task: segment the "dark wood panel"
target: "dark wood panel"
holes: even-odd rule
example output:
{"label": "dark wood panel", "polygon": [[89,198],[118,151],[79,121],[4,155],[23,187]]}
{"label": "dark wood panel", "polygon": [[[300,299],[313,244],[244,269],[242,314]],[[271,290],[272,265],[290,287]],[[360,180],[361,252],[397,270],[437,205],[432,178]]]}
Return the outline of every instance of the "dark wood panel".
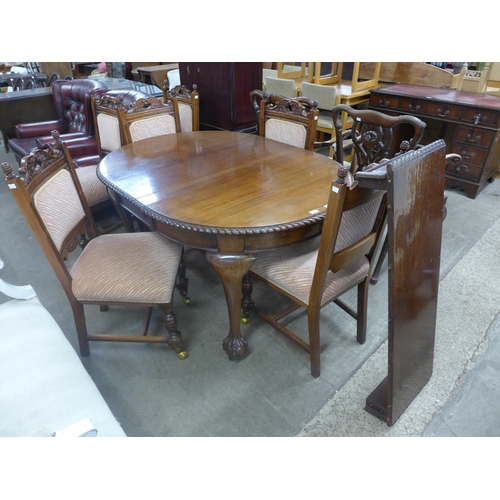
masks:
{"label": "dark wood panel", "polygon": [[229,62],[225,63],[213,62],[179,62],[181,83],[189,88],[195,83],[198,87],[200,98],[200,128],[205,129],[218,129],[234,131],[248,131],[256,128],[256,117],[250,102],[249,95],[252,90],[262,87],[262,63],[237,63]]}
{"label": "dark wood panel", "polygon": [[20,123],[28,123],[52,120],[58,119],[52,95],[52,87],[42,88],[19,91],[0,93],[0,128],[4,142],[5,149],[8,151],[8,138],[15,138],[15,126]]}

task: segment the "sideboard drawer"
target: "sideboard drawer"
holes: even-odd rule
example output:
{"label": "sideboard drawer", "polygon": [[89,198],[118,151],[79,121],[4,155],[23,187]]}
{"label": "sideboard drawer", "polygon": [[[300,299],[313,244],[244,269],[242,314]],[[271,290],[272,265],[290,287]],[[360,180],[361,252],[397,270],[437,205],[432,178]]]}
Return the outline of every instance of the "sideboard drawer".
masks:
{"label": "sideboard drawer", "polygon": [[458,126],[456,129],[454,141],[461,142],[471,145],[488,148],[492,142],[495,136],[495,132],[483,129],[470,127]]}
{"label": "sideboard drawer", "polygon": [[427,101],[420,100],[413,98],[409,98],[403,97],[399,99],[399,104],[398,109],[405,112],[417,114],[423,113],[424,115],[427,111]]}
{"label": "sideboard drawer", "polygon": [[478,182],[481,177],[483,168],[481,166],[466,164],[456,165],[452,163],[448,163],[446,167],[446,173],[469,181]]}
{"label": "sideboard drawer", "polygon": [[394,109],[398,109],[399,98],[394,96],[389,96],[378,94],[371,93],[370,98],[370,105],[380,108]]}
{"label": "sideboard drawer", "polygon": [[470,165],[473,164],[483,166],[485,163],[488,152],[488,150],[476,148],[458,144],[453,144],[452,148],[452,152],[461,155],[464,164]]}
{"label": "sideboard drawer", "polygon": [[427,115],[435,117],[440,119],[453,120],[457,120],[460,116],[460,107],[451,105],[445,103],[433,102],[427,102]]}
{"label": "sideboard drawer", "polygon": [[473,108],[463,108],[461,116],[461,121],[477,125],[491,126],[497,128],[500,123],[500,113],[493,111],[483,109]]}

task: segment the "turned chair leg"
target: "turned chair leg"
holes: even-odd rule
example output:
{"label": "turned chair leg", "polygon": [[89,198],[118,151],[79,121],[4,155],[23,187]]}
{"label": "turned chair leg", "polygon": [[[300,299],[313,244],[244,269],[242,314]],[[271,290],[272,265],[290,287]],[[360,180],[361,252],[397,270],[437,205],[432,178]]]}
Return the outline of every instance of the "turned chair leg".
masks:
{"label": "turned chair leg", "polygon": [[243,277],[242,286],[242,292],[241,307],[242,311],[241,322],[246,325],[249,321],[251,311],[254,305],[254,301],[253,301],[251,296],[253,291],[253,286],[250,273],[248,273]]}
{"label": "turned chair leg", "polygon": [[191,303],[190,299],[188,295],[188,287],[189,281],[186,275],[186,265],[183,256],[182,256],[180,261],[178,270],[176,278],[176,287],[182,297],[185,304],[189,304]]}
{"label": "turned chair leg", "polygon": [[174,352],[179,353],[182,351],[182,335],[178,328],[177,320],[175,314],[169,306],[165,306],[163,309],[164,315],[164,325],[168,333],[168,338],[167,342],[169,346]]}

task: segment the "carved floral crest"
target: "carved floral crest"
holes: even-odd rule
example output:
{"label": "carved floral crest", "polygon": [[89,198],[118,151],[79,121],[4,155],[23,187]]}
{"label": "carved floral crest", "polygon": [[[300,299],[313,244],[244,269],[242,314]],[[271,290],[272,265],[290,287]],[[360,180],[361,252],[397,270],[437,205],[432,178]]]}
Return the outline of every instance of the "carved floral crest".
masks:
{"label": "carved floral crest", "polygon": [[130,113],[142,111],[149,109],[158,109],[167,106],[164,104],[162,99],[153,96],[149,96],[148,98],[141,98],[131,104],[131,105],[127,112]]}

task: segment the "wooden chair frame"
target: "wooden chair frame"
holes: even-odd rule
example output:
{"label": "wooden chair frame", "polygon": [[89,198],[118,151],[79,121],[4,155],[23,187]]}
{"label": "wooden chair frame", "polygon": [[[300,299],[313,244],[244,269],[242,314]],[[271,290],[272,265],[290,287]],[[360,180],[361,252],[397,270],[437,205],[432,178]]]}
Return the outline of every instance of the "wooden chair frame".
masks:
{"label": "wooden chair frame", "polygon": [[[65,263],[68,254],[78,246],[85,248],[90,241],[99,238],[108,238],[125,237],[128,235],[108,235],[98,236],[96,227],[65,144],[63,142],[61,150],[48,145],[43,149],[36,149],[28,156],[23,158],[19,171],[20,175],[14,174],[10,164],[2,162],[2,169],[6,176],[5,182],[59,280],[69,300],[73,313],[81,355],[86,356],[90,354],[89,341],[151,342],[156,343],[166,343],[176,352],[180,353],[182,349],[182,337],[177,328],[177,322],[171,306],[171,302],[160,304],[143,302],[139,303],[129,302],[111,302],[101,303],[95,300],[78,300],[73,293],[72,284],[73,278]],[[36,207],[35,196],[46,183],[64,170],[68,171],[75,188],[84,215],[67,233],[59,248],[54,241]],[[146,312],[140,335],[103,334],[88,334],[84,310],[84,304],[99,304],[102,312],[107,310],[108,306],[133,306],[145,308]],[[153,306],[158,306],[164,316],[164,325],[168,332],[168,336],[147,336]],[[176,277],[176,288],[187,293],[187,281],[184,276]],[[96,262],[96,273],[98,273],[100,263]]]}
{"label": "wooden chair frame", "polygon": [[[341,104],[332,108],[332,116],[334,124],[336,141],[337,145],[343,144],[346,132],[343,127],[343,116],[344,112],[352,121],[352,125],[349,129],[350,139],[354,152],[351,168],[353,175],[357,169],[365,170],[371,163],[379,163],[385,159],[390,159],[402,153],[416,148],[423,136],[426,125],[422,120],[410,115],[392,116],[370,110],[357,110],[346,105]],[[335,158],[341,165],[345,160],[344,147],[337,147]],[[410,126],[411,133],[407,133]],[[409,136],[409,140],[405,139]]]}
{"label": "wooden chair frame", "polygon": [[290,98],[274,94],[269,94],[260,90],[255,90],[250,93],[251,101],[257,116],[258,131],[260,136],[266,137],[266,122],[271,118],[275,118],[288,121],[302,125],[306,128],[306,136],[304,149],[313,150],[319,113],[317,101],[302,97],[294,98]]}
{"label": "wooden chair frame", "polygon": [[168,81],[167,78],[164,82],[163,91],[163,100],[165,104],[173,101],[176,112],[179,116],[179,121],[181,125],[180,131],[183,132],[182,127],[180,107],[182,105],[190,106],[192,113],[192,130],[185,130],[188,131],[199,131],[199,94],[197,90],[197,85],[193,84],[191,92],[184,85],[179,85],[170,90],[168,86]]}
{"label": "wooden chair frame", "polygon": [[131,126],[138,121],[163,115],[168,114],[173,116],[175,124],[175,133],[181,130],[178,111],[174,102],[164,103],[162,99],[151,96],[146,99],[139,99],[131,105],[129,109],[117,108],[121,131],[124,145],[134,142],[131,132]]}
{"label": "wooden chair frame", "polygon": [[[347,185],[348,169],[339,166],[337,179],[332,183],[319,247],[313,279],[311,285],[308,304],[293,295],[251,270],[244,278],[242,306],[242,322],[247,322],[252,309],[255,308],[259,316],[300,347],[310,354],[311,375],[316,378],[320,375],[320,310],[332,301],[357,321],[357,342],[363,344],[366,340],[367,314],[369,281],[374,258],[379,248],[381,239],[386,222],[387,211],[386,192],[375,189],[364,189]],[[334,252],[341,225],[343,213],[376,199],[380,199],[373,227],[366,236],[340,251]],[[340,299],[338,295],[330,297],[326,302],[323,298],[327,274],[330,270],[335,273],[354,265],[366,256],[369,262],[369,272],[353,282],[349,289],[358,288],[357,309],[353,309]],[[269,314],[256,307],[251,297],[253,287],[252,278],[258,279],[291,300],[293,304],[274,314]],[[301,307],[306,308],[308,316],[308,341],[304,340],[279,321]]]}

